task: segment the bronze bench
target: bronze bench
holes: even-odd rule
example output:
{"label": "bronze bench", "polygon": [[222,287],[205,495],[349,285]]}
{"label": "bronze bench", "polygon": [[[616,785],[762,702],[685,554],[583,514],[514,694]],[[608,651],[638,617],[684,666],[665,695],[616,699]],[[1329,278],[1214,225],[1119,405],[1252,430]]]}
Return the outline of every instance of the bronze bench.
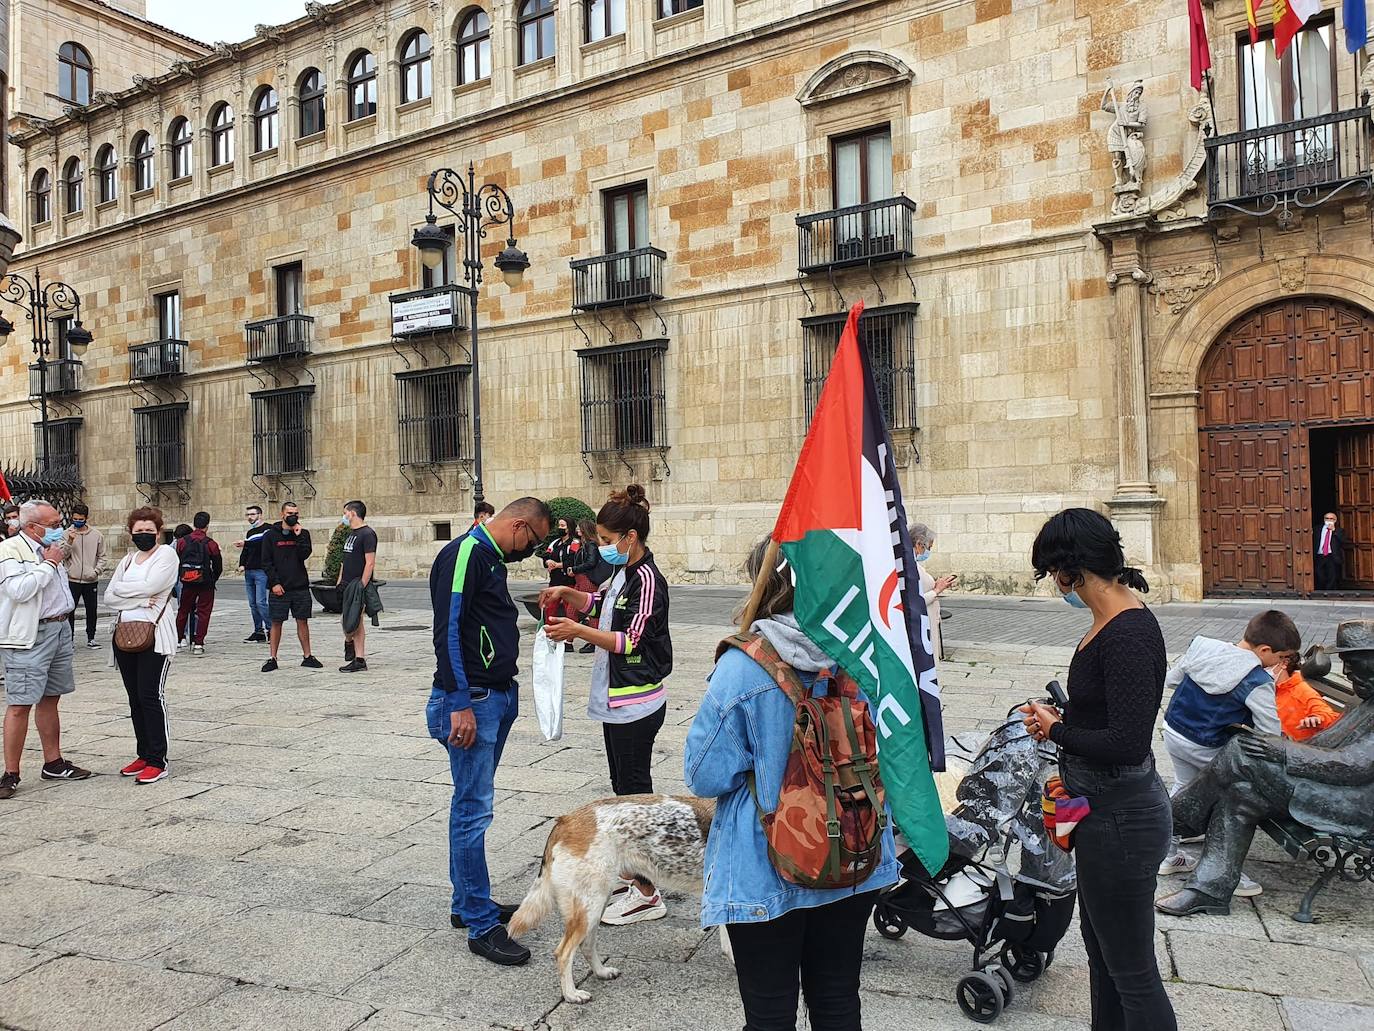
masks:
{"label": "bronze bench", "polygon": [[1352,883],[1374,883],[1374,839],[1360,839],[1341,834],[1317,830],[1286,817],[1261,821],[1259,826],[1294,859],[1308,859],[1322,868],[1318,877],[1305,894],[1293,920],[1304,923],[1312,923],[1320,919],[1312,915],[1312,905],[1317,895],[1335,878]]}

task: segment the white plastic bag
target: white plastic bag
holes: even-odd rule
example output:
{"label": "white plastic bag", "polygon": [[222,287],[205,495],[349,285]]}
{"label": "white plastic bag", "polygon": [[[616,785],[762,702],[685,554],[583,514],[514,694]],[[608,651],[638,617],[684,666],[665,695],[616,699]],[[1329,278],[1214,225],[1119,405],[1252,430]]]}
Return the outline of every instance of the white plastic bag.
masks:
{"label": "white plastic bag", "polygon": [[564,644],[550,639],[541,625],[535,637],[533,663],[533,690],[535,709],[540,729],[546,741],[558,741],[562,736],[564,665]]}

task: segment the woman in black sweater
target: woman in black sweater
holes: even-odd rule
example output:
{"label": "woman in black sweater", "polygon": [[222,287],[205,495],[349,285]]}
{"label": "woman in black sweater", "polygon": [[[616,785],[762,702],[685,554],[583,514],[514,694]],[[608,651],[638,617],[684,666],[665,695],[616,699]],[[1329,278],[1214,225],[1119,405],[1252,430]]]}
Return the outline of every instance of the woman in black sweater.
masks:
{"label": "woman in black sweater", "polygon": [[1037,579],[1050,576],[1068,603],[1091,611],[1094,621],[1075,652],[1068,674],[1069,707],[1065,713],[1035,702],[1022,708],[1027,728],[1038,740],[1049,739],[1059,746],[1061,777],[1070,794],[1088,797],[1091,811],[1074,832],[1081,929],[1089,961],[1093,1031],[1177,1031],[1177,1023],[1157,966],[1154,945],[1154,898],[1157,869],[1168,849],[1172,827],[1169,797],[1156,771],[1151,746],[1167,668],[1164,641],[1156,619],[1132,592],[1149,590],[1140,570],[1126,566],[1120,536],[1106,517],[1088,509],[1068,509],[1047,520],[1034,544],[1031,556]]}

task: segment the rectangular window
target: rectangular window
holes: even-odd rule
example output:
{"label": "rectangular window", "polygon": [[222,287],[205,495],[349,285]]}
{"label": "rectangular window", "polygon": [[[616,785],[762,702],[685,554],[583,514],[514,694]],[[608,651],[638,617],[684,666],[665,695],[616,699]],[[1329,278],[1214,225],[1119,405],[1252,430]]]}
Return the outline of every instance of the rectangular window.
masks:
{"label": "rectangular window", "polygon": [[651,245],[649,237],[647,183],[641,182],[603,191],[605,254],[619,253]]}
{"label": "rectangular window", "polygon": [[[867,351],[877,390],[878,400],[890,430],[913,430],[917,428],[915,345],[915,317],[919,305],[912,303],[873,308],[864,312],[858,327],[859,342]],[[805,415],[809,426],[834,357],[846,319],[844,314],[802,318],[804,355],[803,368]]]}
{"label": "rectangular window", "polygon": [[251,395],[253,410],[253,441],[254,475],[275,475],[306,472],[312,469],[310,414],[310,401],[314,388],[307,386],[258,392]]}
{"label": "rectangular window", "polygon": [[185,402],[134,409],[135,451],[136,477],[138,483],[156,485],[187,480],[185,417],[188,407]]}
{"label": "rectangular window", "polygon": [[73,355],[68,336],[73,320],[72,316],[66,316],[51,320],[53,331],[51,342],[52,346],[51,361],[61,361],[72,359]]}
{"label": "rectangular window", "polygon": [[892,155],[891,133],[888,126],[881,126],[850,135],[833,139],[831,143],[831,158],[833,201],[836,209],[887,199],[893,195]]}
{"label": "rectangular window", "polygon": [[425,289],[441,286],[452,285],[455,281],[455,230],[453,226],[443,226],[442,230],[449,242],[442,263],[433,269],[421,265],[421,286]]}
{"label": "rectangular window", "polygon": [[660,339],[580,351],[578,355],[581,365],[581,409],[584,453],[603,453],[639,449],[663,449],[667,447],[664,360],[668,340]]}
{"label": "rectangular window", "polygon": [[1239,38],[1241,129],[1256,129],[1332,113],[1334,109],[1335,81],[1334,25],[1329,21],[1319,24],[1309,22],[1307,27],[1296,35],[1281,59],[1275,57],[1271,30],[1264,30],[1258,43],[1251,46],[1248,31]]}
{"label": "rectangular window", "polygon": [[181,340],[181,301],[179,290],[155,295],[158,323],[158,340]]}
{"label": "rectangular window", "polygon": [[470,458],[468,419],[470,366],[462,365],[397,374],[400,465],[417,465],[458,462]]}
{"label": "rectangular window", "polygon": [[[80,430],[83,420],[79,418],[49,420],[47,440],[47,469],[68,471],[75,474],[79,467],[78,443]],[[41,464],[44,457],[42,423],[33,423],[35,456],[36,460]]]}
{"label": "rectangular window", "polygon": [[277,314],[279,317],[300,314],[304,311],[303,296],[303,267],[300,261],[275,267],[274,272]]}

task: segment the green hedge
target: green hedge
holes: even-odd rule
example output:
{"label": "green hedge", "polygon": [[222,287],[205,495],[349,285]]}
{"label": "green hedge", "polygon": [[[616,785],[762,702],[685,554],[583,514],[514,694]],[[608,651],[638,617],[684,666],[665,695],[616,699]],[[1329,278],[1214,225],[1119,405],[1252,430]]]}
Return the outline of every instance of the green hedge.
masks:
{"label": "green hedge", "polygon": [[327,549],[325,562],[321,579],[331,584],[335,583],[338,579],[342,564],[344,552],[344,545],[352,530],[340,523],[335,528],[330,538]]}
{"label": "green hedge", "polygon": [[577,525],[581,520],[595,518],[595,511],[581,500],[573,497],[556,497],[547,502],[552,514],[551,525],[551,536],[556,533],[557,522],[560,518],[567,519],[571,530],[575,533]]}

